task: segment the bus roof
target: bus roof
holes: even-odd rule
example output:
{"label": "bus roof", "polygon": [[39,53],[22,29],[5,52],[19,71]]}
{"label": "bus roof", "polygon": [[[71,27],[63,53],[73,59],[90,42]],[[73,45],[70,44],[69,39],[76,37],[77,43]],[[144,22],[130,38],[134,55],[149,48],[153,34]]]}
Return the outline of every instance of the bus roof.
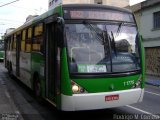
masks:
{"label": "bus roof", "polygon": [[114,10],[128,13],[132,13],[132,11],[128,9],[124,8],[117,7],[113,6],[104,5],[98,4],[65,4],[61,7],[66,8],[71,8],[69,9],[79,8],[86,8],[89,9],[91,8],[95,9],[93,8],[98,9],[103,9]]}
{"label": "bus roof", "polygon": [[70,8],[70,9],[79,8],[84,8],[91,9],[89,8],[96,9],[103,9],[114,10],[128,13],[132,13],[131,10],[125,9],[126,8],[121,8],[117,7],[104,5],[92,4],[65,4],[63,5],[58,6],[54,9],[52,9],[44,13],[43,14],[36,17],[29,21],[30,22],[25,23],[21,26],[9,33],[4,36],[7,36],[12,35],[14,33],[18,32],[23,29],[29,27],[27,26],[34,25],[36,23],[37,23],[46,18],[52,15],[58,11],[62,11],[60,10]]}

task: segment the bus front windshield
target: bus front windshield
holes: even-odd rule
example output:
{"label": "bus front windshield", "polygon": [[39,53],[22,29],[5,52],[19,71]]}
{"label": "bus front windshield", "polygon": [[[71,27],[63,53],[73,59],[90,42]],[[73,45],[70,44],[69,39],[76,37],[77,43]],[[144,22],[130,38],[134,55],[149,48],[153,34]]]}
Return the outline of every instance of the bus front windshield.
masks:
{"label": "bus front windshield", "polygon": [[84,23],[74,24],[66,24],[65,26],[68,56],[68,58],[70,73],[115,73],[120,72],[118,73],[129,72],[139,70],[140,70],[140,60],[138,44],[138,36],[136,26],[132,24],[118,23],[92,23],[82,22]]}

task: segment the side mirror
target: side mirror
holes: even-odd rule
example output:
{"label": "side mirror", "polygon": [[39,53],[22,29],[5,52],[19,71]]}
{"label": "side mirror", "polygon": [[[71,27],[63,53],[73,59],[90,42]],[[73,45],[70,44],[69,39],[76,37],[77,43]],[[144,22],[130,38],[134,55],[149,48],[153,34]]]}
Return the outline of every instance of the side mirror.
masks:
{"label": "side mirror", "polygon": [[60,25],[64,26],[64,19],[61,17],[57,17],[57,23]]}

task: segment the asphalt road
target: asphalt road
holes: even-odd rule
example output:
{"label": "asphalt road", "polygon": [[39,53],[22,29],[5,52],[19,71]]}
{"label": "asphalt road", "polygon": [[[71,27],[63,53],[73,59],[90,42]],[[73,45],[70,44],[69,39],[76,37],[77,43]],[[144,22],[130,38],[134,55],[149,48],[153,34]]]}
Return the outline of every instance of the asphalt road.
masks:
{"label": "asphalt road", "polygon": [[[121,107],[108,109],[103,110],[99,110],[75,112],[61,112],[57,110],[47,102],[44,101],[43,103],[38,103],[34,97],[33,92],[26,87],[20,82],[14,78],[9,77],[6,70],[1,70],[3,75],[4,81],[5,81],[12,98],[20,112],[25,120],[76,120],[74,119],[83,120],[114,120],[136,120],[140,119],[145,120],[160,120],[160,88],[155,86],[147,85],[145,86],[145,90],[143,102],[131,105],[129,105]],[[0,69],[4,69],[4,68],[1,62],[0,67]]]}

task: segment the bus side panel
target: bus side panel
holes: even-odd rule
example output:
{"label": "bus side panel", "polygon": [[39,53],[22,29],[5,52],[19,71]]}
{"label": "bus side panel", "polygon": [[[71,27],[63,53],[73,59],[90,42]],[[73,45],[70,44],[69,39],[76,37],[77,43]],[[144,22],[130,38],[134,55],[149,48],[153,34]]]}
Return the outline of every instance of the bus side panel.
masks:
{"label": "bus side panel", "polygon": [[13,50],[9,53],[11,53],[10,57],[11,59],[12,69],[13,75],[17,76],[16,75],[16,51]]}
{"label": "bus side panel", "polygon": [[44,98],[45,94],[45,88],[44,73],[44,56],[39,52],[32,52],[31,57],[31,70],[32,78],[31,76],[32,90],[33,88],[34,75],[38,75],[41,85],[42,95]]}
{"label": "bus side panel", "polygon": [[20,80],[26,85],[31,88],[32,85],[30,80],[31,78],[31,53],[27,52],[20,52]]}
{"label": "bus side panel", "polygon": [[3,60],[4,58],[4,51],[0,51],[0,60]]}
{"label": "bus side panel", "polygon": [[0,60],[3,60],[4,58],[4,41],[2,40],[0,40]]}
{"label": "bus side panel", "polygon": [[61,82],[60,80],[61,86],[60,85],[61,89],[61,91],[59,92],[62,93],[57,96],[57,108],[60,109],[61,109],[61,103],[63,100],[62,99],[64,98],[61,98],[61,94],[67,95],[68,96],[72,96],[71,85],[70,78],[69,77],[69,73],[67,60],[67,56],[65,55],[67,55],[66,48],[63,48],[61,52],[61,70],[60,68],[61,72]]}
{"label": "bus side panel", "polygon": [[66,57],[67,53],[66,52],[66,48],[63,48],[61,58],[61,93],[65,95],[70,95],[71,97],[72,93],[71,88],[71,83],[69,77],[69,73],[67,59],[67,55]]}

